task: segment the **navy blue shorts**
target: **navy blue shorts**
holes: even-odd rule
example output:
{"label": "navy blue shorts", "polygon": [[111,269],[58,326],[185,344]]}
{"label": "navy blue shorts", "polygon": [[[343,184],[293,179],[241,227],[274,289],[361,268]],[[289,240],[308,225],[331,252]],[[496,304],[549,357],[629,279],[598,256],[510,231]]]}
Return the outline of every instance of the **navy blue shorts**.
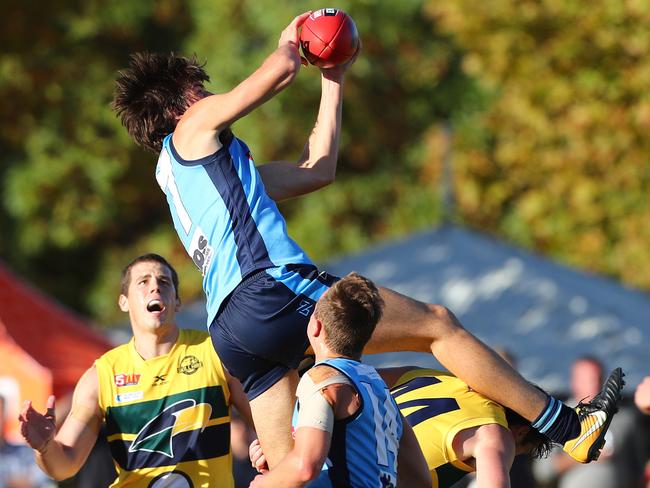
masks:
{"label": "navy blue shorts", "polygon": [[271,387],[291,369],[297,368],[309,344],[306,333],[307,325],[317,300],[338,278],[319,271],[314,265],[287,265],[256,272],[243,280],[225,301],[209,328],[214,347],[221,360],[230,373],[240,380],[250,401]]}

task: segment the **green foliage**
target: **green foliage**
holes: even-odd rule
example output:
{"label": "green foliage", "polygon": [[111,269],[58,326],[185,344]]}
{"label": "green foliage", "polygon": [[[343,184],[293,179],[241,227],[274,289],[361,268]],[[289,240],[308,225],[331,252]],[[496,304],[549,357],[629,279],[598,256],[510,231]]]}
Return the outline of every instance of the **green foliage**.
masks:
{"label": "green foliage", "polygon": [[647,194],[650,182],[648,127],[650,123],[650,101],[647,88],[650,81],[650,63],[647,58],[650,36],[647,31],[650,9],[647,2],[601,1],[587,5],[578,1],[522,1],[498,0],[487,3],[465,1],[428,3],[428,11],[443,29],[467,50],[463,64],[467,73],[478,78],[496,94],[490,109],[471,118],[460,127],[453,157],[458,175],[457,186],[463,217],[472,225],[498,232],[517,242],[555,256],[575,265],[619,277],[630,285],[650,288],[650,233],[647,226],[650,210]]}

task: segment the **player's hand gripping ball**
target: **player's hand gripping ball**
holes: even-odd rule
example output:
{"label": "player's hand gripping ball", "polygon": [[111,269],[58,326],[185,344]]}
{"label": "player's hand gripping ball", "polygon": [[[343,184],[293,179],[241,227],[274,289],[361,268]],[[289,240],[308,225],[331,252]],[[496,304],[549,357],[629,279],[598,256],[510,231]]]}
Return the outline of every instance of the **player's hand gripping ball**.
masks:
{"label": "player's hand gripping ball", "polygon": [[355,23],[347,13],[334,8],[324,8],[312,13],[303,24],[300,36],[300,43],[304,56],[311,64],[323,68],[329,68],[346,62],[352,58],[357,51],[359,44],[358,32]]}

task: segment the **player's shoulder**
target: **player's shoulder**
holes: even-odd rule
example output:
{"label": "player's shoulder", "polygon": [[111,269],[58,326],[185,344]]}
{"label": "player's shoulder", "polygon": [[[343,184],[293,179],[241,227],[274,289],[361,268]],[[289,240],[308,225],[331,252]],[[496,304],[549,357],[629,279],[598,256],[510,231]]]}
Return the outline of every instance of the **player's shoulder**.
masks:
{"label": "player's shoulder", "polygon": [[179,340],[185,344],[190,345],[211,345],[211,339],[209,334],[207,331],[192,329],[179,329]]}
{"label": "player's shoulder", "polygon": [[[394,385],[393,388],[396,388],[415,379],[424,378],[432,378],[431,383],[437,383],[457,380],[457,378],[447,371],[411,366],[413,367],[405,367],[395,368],[392,370],[393,376],[397,376],[397,379],[393,381]],[[387,373],[391,373],[391,369],[387,369]],[[382,376],[384,376],[384,371],[382,371]]]}
{"label": "player's shoulder", "polygon": [[130,342],[128,342],[117,346],[107,351],[98,358],[97,361],[104,361],[102,362],[112,363],[128,354]]}
{"label": "player's shoulder", "polygon": [[320,364],[313,367],[306,373],[312,381],[316,384],[320,383],[332,377],[343,374],[339,370],[329,365],[325,364]]}

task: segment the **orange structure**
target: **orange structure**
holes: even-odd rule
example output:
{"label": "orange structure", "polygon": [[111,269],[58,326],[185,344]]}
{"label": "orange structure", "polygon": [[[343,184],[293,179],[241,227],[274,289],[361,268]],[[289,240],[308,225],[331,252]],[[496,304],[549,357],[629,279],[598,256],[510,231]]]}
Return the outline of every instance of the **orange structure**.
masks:
{"label": "orange structure", "polygon": [[17,418],[20,408],[26,399],[32,400],[36,409],[43,410],[48,396],[53,393],[59,399],[64,399],[72,392],[76,383],[85,370],[92,365],[93,361],[112,346],[102,335],[90,328],[88,322],[20,279],[0,263],[0,394],[6,398],[7,412],[6,437],[12,442],[20,442]]}

